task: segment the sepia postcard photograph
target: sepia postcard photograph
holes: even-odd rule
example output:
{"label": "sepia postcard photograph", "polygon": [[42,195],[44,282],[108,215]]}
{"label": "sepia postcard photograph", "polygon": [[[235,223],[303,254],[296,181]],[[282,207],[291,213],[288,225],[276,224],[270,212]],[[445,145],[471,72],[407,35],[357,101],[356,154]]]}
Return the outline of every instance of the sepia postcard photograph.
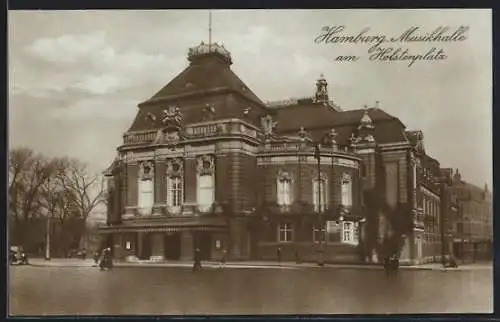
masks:
{"label": "sepia postcard photograph", "polygon": [[8,16],[8,119],[7,308],[9,316],[238,315],[288,315],[493,313],[492,10],[483,9],[417,9],[243,10],[199,9],[195,10],[9,10]]}

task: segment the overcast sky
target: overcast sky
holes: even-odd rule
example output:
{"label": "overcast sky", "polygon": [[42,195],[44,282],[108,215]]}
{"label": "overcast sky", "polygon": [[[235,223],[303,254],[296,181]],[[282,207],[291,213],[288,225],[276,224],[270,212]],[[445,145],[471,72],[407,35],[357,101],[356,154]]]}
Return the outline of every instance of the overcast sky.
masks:
{"label": "overcast sky", "polygon": [[[424,130],[426,152],[441,162],[442,167],[460,168],[465,180],[481,185],[492,183],[492,76],[491,15],[489,10],[462,10],[333,10],[309,11],[296,10],[213,11],[213,41],[221,42],[232,54],[235,73],[264,101],[313,95],[316,80],[322,72],[329,83],[329,92],[337,104],[346,109],[356,109],[379,100],[381,108],[398,117],[410,129]],[[84,160],[95,170],[105,169],[113,159],[124,132],[130,125],[137,111],[137,104],[151,96],[187,66],[187,49],[208,40],[208,11],[109,11],[9,11],[9,146],[27,146],[49,155],[67,155]],[[344,34],[355,34],[367,27],[371,28],[368,34],[384,34],[395,38],[411,26],[419,26],[428,33],[440,26],[450,26],[450,31],[460,26],[469,26],[466,41],[450,43],[420,43],[402,44],[412,52],[423,53],[435,46],[444,49],[448,58],[438,62],[417,62],[410,68],[406,62],[375,62],[368,59],[367,44],[315,44],[313,40],[320,34],[322,26],[346,25]],[[356,62],[333,62],[337,55],[358,55],[362,58]]]}

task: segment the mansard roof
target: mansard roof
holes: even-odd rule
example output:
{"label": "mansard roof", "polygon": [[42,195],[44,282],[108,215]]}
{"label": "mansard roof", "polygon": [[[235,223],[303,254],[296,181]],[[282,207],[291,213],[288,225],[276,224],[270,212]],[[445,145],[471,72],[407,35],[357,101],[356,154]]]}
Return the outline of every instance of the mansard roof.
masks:
{"label": "mansard roof", "polygon": [[310,132],[315,140],[319,140],[333,128],[338,132],[336,140],[339,145],[347,145],[352,134],[357,133],[357,129],[366,111],[373,122],[374,127],[373,131],[376,142],[381,143],[406,142],[405,127],[399,119],[378,108],[348,110],[338,111],[328,105],[310,102],[308,103],[302,103],[276,108],[276,118],[278,122],[276,132],[285,134],[296,133],[303,126],[306,131]]}
{"label": "mansard roof", "polygon": [[[239,118],[260,127],[260,116],[267,114],[268,110],[266,106],[255,94],[230,68],[232,61],[229,56],[222,54],[228,52],[222,46],[214,45],[208,49],[207,45],[203,44],[190,50],[188,57],[190,64],[179,74],[149,99],[139,105],[139,110],[133,123],[128,131],[137,131],[162,128],[163,111],[173,105],[180,108],[184,124],[196,123],[204,121],[204,109],[207,104],[214,105],[212,120],[232,118]],[[202,53],[200,48],[207,49]]]}
{"label": "mansard roof", "polygon": [[262,106],[266,106],[258,97],[231,69],[229,63],[216,55],[207,55],[205,57],[191,61],[190,65],[187,67],[178,75],[149,99],[140,105],[150,104],[163,99],[169,99],[197,93],[205,93],[224,89],[233,91],[239,93],[244,97]]}

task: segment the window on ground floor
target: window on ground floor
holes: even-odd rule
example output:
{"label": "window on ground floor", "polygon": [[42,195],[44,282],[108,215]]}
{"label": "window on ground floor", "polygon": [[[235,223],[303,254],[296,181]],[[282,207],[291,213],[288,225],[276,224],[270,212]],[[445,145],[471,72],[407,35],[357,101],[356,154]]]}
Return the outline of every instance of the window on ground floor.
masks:
{"label": "window on ground floor", "polygon": [[349,221],[345,221],[343,222],[342,223],[342,242],[348,244],[358,244],[358,235],[357,228],[354,222]]}
{"label": "window on ground floor", "polygon": [[324,226],[318,225],[314,225],[313,228],[313,241],[317,243],[317,242],[321,242],[325,241],[326,229],[326,223]]}
{"label": "window on ground floor", "polygon": [[292,242],[293,228],[292,224],[288,223],[283,223],[278,225],[278,242]]}

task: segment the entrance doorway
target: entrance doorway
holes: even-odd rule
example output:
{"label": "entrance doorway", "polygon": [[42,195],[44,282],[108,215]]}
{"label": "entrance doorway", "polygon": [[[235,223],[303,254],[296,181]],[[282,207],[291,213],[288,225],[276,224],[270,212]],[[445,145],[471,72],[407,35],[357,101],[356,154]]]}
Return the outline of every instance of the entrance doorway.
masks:
{"label": "entrance doorway", "polygon": [[140,254],[138,257],[143,260],[149,260],[151,256],[152,245],[151,240],[151,235],[152,234],[146,233],[142,235],[142,245]]}
{"label": "entrance doorway", "polygon": [[166,260],[179,260],[180,258],[181,253],[180,249],[181,247],[181,243],[180,234],[178,233],[168,233],[165,235],[164,244],[164,252],[165,250],[164,256]]}
{"label": "entrance doorway", "polygon": [[201,260],[210,260],[211,258],[212,238],[211,234],[207,233],[195,233],[194,248],[199,248],[200,250],[200,254]]}

